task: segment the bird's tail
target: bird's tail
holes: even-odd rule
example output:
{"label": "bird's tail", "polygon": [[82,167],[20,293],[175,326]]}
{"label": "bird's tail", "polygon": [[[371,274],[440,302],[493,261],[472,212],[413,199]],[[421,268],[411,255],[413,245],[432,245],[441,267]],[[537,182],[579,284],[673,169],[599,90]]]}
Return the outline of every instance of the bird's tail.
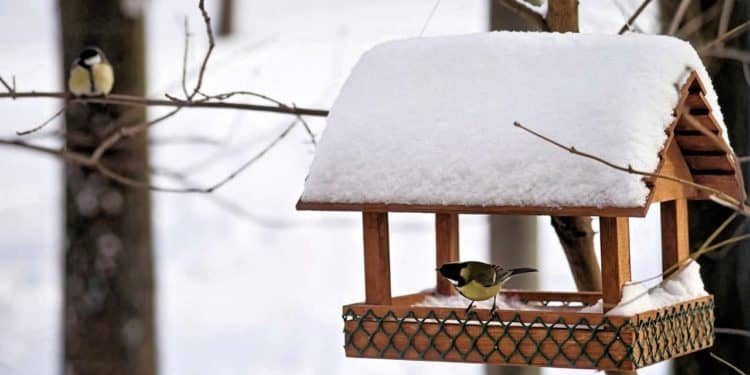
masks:
{"label": "bird's tail", "polygon": [[509,277],[521,274],[533,272],[537,272],[537,269],[531,268],[524,267],[520,268],[516,268],[507,270],[509,273]]}

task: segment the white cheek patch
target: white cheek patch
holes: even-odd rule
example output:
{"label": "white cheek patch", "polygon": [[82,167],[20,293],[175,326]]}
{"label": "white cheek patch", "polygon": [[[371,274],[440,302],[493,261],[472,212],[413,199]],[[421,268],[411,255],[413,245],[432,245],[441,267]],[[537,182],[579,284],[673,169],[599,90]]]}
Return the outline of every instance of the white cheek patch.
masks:
{"label": "white cheek patch", "polygon": [[101,57],[98,55],[91,57],[84,60],[84,63],[89,66],[92,66],[100,63],[101,61]]}

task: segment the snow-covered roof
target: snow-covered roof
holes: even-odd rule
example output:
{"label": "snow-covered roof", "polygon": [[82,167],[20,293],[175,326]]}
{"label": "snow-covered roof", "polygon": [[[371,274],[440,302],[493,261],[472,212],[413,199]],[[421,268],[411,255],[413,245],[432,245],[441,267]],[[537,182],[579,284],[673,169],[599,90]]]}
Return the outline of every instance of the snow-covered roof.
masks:
{"label": "snow-covered roof", "polygon": [[514,120],[562,143],[599,156],[614,163],[648,171],[656,171],[679,98],[691,71],[696,71],[705,90],[705,98],[720,129],[725,126],[711,81],[698,55],[688,43],[670,37],[629,34],[623,36],[544,33],[494,32],[473,35],[410,39],[384,43],[365,53],[352,71],[331,111],[301,196],[301,203],[471,206],[552,207],[645,207],[651,189],[640,176],[624,173],[561,150],[513,126]]}

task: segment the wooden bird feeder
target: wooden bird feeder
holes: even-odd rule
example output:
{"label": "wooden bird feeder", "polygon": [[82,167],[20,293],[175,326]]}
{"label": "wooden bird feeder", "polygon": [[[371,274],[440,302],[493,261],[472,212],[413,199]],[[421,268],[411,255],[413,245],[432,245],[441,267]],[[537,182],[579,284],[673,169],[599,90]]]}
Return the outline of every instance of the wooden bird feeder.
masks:
{"label": "wooden bird feeder", "polygon": [[[621,301],[623,285],[631,280],[629,217],[644,217],[651,205],[659,203],[661,216],[661,257],[664,270],[689,256],[687,200],[707,199],[709,194],[687,185],[663,179],[646,178],[641,180],[649,191],[643,205],[627,207],[606,206],[480,205],[365,202],[307,199],[304,194],[297,204],[297,210],[340,211],[362,211],[364,253],[365,301],[343,306],[346,356],[354,357],[485,363],[505,365],[525,365],[623,371],[636,369],[713,346],[713,297],[709,295],[669,306],[628,316],[613,316],[605,314]],[[393,297],[391,291],[388,212],[414,212],[434,214],[436,265],[459,260],[459,214],[595,216],[599,218],[603,288],[602,292],[548,292],[511,290],[501,292],[534,306],[559,306],[554,309],[526,310],[522,311],[475,309],[467,314],[463,308],[414,306],[431,294],[426,292]],[[659,161],[655,173],[695,182],[724,192],[738,199],[744,198],[727,144],[716,143],[716,139],[723,141],[722,128],[706,98],[708,91],[698,73],[692,71],[679,89],[679,100],[673,111],[674,119],[666,129],[666,140],[658,155]],[[449,295],[455,292],[447,280],[437,276],[435,294]],[[694,128],[685,116],[689,113],[718,138],[712,138]],[[603,300],[603,311],[599,313],[576,312],[582,307],[594,304]]]}

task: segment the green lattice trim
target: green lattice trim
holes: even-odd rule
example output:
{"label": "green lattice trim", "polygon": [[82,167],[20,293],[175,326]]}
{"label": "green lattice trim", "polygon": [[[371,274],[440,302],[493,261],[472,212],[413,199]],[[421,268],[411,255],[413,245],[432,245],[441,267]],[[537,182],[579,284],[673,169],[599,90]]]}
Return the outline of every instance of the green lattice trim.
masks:
{"label": "green lattice trim", "polygon": [[410,310],[398,314],[392,310],[379,309],[380,315],[371,309],[348,307],[343,316],[345,327],[345,347],[349,356],[380,358],[395,358],[521,364],[543,366],[612,369],[631,369],[648,365],[680,355],[711,346],[713,342],[713,300],[675,306],[632,318],[609,319],[606,315],[600,319],[578,318],[569,313],[552,321],[538,316],[529,320],[529,311],[524,312],[525,320],[518,312],[509,319],[501,319],[497,313],[487,320],[481,320],[473,312],[466,316],[455,312],[438,314],[432,310],[419,314]]}
{"label": "green lattice trim", "polygon": [[638,322],[635,326],[636,341],[634,347],[635,356],[634,361],[637,367],[642,367],[709,347],[713,346],[714,336],[714,300],[704,302],[673,306],[659,311],[653,315]]}

